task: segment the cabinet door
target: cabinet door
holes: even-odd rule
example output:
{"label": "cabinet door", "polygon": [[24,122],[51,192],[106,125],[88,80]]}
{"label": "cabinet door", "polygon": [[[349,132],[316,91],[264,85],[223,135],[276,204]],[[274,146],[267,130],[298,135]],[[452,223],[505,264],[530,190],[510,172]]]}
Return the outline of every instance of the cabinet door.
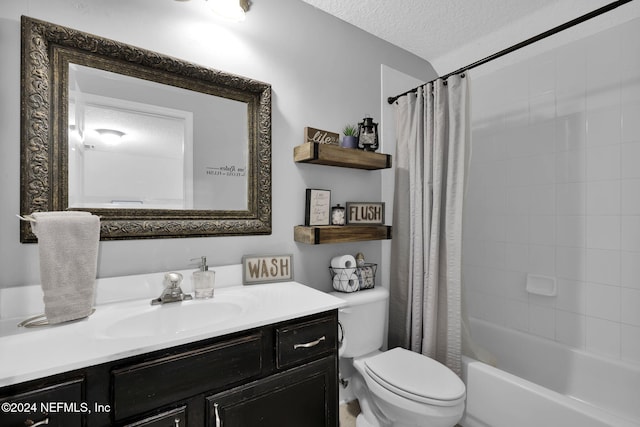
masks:
{"label": "cabinet door", "polygon": [[334,427],[338,426],[337,409],[337,367],[336,356],[327,357],[250,384],[207,397],[207,427]]}
{"label": "cabinet door", "polygon": [[77,379],[38,388],[15,395],[0,399],[3,409],[0,413],[0,427],[19,427],[43,425],[50,427],[81,427],[83,414],[90,409],[83,401],[82,388],[84,379]]}
{"label": "cabinet door", "polygon": [[186,407],[182,406],[182,407],[153,416],[144,419],[127,425],[124,427],[186,427]]}

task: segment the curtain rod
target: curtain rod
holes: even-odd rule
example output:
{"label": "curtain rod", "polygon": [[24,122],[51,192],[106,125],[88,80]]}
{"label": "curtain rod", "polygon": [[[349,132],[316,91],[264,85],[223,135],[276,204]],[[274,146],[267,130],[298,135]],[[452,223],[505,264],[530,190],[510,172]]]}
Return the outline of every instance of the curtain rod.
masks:
{"label": "curtain rod", "polygon": [[586,14],[567,22],[505,49],[479,60],[475,62],[450,73],[395,96],[387,98],[388,103],[393,104],[399,98],[413,92],[416,92],[418,88],[440,79],[446,80],[450,76],[464,72],[510,53],[574,26],[617,8],[634,0],[618,0],[604,6]]}

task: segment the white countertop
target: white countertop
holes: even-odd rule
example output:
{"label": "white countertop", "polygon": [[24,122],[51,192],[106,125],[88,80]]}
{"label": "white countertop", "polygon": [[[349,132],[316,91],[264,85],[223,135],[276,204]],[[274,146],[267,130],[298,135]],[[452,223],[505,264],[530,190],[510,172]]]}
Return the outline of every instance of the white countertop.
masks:
{"label": "white countertop", "polygon": [[0,318],[0,386],[9,385],[153,351],[262,326],[338,308],[346,304],[343,300],[296,282],[281,282],[246,286],[228,284],[215,290],[214,299],[231,301],[237,298],[242,300],[245,307],[241,314],[208,326],[197,325],[193,328],[170,334],[130,337],[124,335],[110,336],[107,332],[114,323],[123,318],[152,310],[174,309],[180,304],[206,304],[208,300],[193,300],[151,307],[149,296],[115,302],[97,303],[95,313],[85,319],[60,325],[31,328],[18,328],[17,324],[26,318]]}

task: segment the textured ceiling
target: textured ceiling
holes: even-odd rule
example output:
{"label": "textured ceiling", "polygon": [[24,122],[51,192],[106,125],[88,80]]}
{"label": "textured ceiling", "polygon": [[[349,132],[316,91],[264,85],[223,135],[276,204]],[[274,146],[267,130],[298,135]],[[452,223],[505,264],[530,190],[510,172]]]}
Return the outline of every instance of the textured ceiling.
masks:
{"label": "textured ceiling", "polygon": [[334,0],[301,0],[404,49],[430,62],[441,75],[468,64],[607,4],[613,0],[360,0],[356,1]]}

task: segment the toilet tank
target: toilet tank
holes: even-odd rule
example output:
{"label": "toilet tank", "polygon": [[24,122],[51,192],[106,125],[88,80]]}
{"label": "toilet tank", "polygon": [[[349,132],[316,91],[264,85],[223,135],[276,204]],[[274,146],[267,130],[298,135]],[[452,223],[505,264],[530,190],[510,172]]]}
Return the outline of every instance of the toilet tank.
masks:
{"label": "toilet tank", "polygon": [[386,322],[386,313],[389,293],[387,289],[380,287],[350,293],[332,292],[333,295],[346,301],[347,305],[339,310],[339,321],[343,328],[344,340],[341,350],[341,356],[346,358],[359,357],[382,348]]}

